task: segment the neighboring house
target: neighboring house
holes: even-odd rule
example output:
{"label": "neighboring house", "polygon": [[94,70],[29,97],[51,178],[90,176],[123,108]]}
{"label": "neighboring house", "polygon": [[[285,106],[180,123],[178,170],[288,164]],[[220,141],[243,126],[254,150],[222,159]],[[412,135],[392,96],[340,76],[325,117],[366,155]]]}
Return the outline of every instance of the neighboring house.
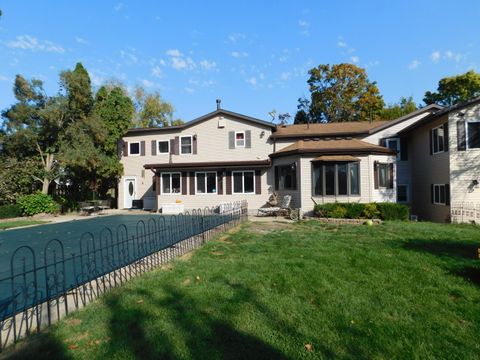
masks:
{"label": "neighboring house", "polygon": [[217,110],[180,126],[160,128],[130,129],[122,140],[123,147],[121,161],[125,170],[119,185],[119,208],[131,208],[135,200],[142,200],[144,209],[163,209],[177,202],[181,202],[186,210],[201,208],[246,199],[252,211],[264,205],[274,190],[281,195],[292,194],[292,206],[298,208],[307,213],[312,211],[315,203],[335,202],[410,201],[410,166],[406,142],[397,134],[442,108],[433,104],[394,121],[355,122],[320,124],[286,125],[277,126],[271,123],[222,109],[217,101]]}
{"label": "neighboring house", "polygon": [[446,108],[435,113],[408,127],[400,132],[400,136],[407,138],[408,142],[412,184],[412,198],[411,205],[413,214],[417,215],[419,219],[443,222],[456,221],[460,222],[473,221],[478,222],[480,218],[480,191],[479,187],[480,175],[480,98],[476,98],[465,103]]}

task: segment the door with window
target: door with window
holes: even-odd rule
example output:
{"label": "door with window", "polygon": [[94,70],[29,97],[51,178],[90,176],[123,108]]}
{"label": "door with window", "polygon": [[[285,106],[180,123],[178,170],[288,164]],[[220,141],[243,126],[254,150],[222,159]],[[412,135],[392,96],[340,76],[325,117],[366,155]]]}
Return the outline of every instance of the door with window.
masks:
{"label": "door with window", "polygon": [[132,203],[136,196],[136,179],[134,178],[129,178],[125,179],[125,188],[124,193],[125,191],[124,208],[128,209],[132,208]]}

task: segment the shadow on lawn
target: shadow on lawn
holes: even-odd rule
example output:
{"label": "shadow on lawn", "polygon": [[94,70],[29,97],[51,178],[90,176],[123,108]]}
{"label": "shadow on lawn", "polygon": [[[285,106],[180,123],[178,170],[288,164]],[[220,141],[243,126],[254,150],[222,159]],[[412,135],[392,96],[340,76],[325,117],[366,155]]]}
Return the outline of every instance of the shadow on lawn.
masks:
{"label": "shadow on lawn", "polygon": [[64,360],[71,359],[71,356],[67,353],[66,345],[48,332],[32,335],[27,341],[22,342],[0,354],[0,359],[19,360],[33,359],[38,360]]}
{"label": "shadow on lawn", "polygon": [[[114,357],[127,352],[130,356],[143,359],[174,359],[178,358],[211,359],[288,359],[288,357],[256,337],[242,332],[234,328],[230,323],[217,319],[210,315],[209,309],[198,304],[194,298],[188,295],[188,291],[170,286],[163,286],[161,291],[156,290],[157,295],[149,290],[137,290],[134,294],[143,300],[142,305],[134,304],[125,306],[119,297],[110,295],[106,302],[111,312],[110,327],[110,337],[106,357]],[[245,301],[251,302],[252,298],[237,292],[227,310],[233,310]],[[152,324],[153,312],[157,312],[158,319],[158,309],[163,309],[165,314],[160,320],[163,324]],[[154,329],[154,334],[149,334],[148,329]],[[233,313],[225,315],[233,319]],[[219,304],[211,304],[212,308]]]}
{"label": "shadow on lawn", "polygon": [[480,243],[477,244],[468,242],[456,242],[445,240],[423,240],[415,239],[403,244],[405,249],[428,253],[450,259],[445,265],[446,269],[453,275],[459,276],[480,287],[480,265],[478,259],[478,254]]}

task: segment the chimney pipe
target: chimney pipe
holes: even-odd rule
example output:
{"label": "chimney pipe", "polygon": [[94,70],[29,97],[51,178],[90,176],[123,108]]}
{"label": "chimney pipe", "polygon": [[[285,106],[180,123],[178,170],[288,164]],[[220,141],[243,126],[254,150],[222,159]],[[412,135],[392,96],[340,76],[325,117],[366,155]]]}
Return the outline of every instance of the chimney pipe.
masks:
{"label": "chimney pipe", "polygon": [[216,99],[217,110],[219,110],[220,109],[221,99]]}

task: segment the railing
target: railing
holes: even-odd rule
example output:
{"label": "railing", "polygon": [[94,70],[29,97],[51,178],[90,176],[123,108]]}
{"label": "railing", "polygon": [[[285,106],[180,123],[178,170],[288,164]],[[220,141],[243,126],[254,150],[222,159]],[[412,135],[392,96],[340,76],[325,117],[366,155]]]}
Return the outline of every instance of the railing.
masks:
{"label": "railing", "polygon": [[451,213],[451,223],[474,223],[476,224],[480,222],[480,203],[464,202],[453,202],[450,207]]}
{"label": "railing", "polygon": [[82,307],[109,289],[120,285],[131,278],[168,262],[172,259],[196,248],[212,238],[215,234],[233,227],[247,217],[247,202],[243,201],[231,205],[219,215],[218,208],[209,208],[194,210],[179,215],[161,216],[138,221],[133,235],[129,232],[127,226],[121,223],[115,230],[105,227],[97,238],[90,232],[83,233],[79,240],[79,252],[67,254],[63,242],[58,239],[51,239],[40,253],[36,253],[31,246],[22,246],[14,251],[10,259],[10,273],[0,279],[0,352],[7,345],[30,333],[39,331],[71,312]]}

